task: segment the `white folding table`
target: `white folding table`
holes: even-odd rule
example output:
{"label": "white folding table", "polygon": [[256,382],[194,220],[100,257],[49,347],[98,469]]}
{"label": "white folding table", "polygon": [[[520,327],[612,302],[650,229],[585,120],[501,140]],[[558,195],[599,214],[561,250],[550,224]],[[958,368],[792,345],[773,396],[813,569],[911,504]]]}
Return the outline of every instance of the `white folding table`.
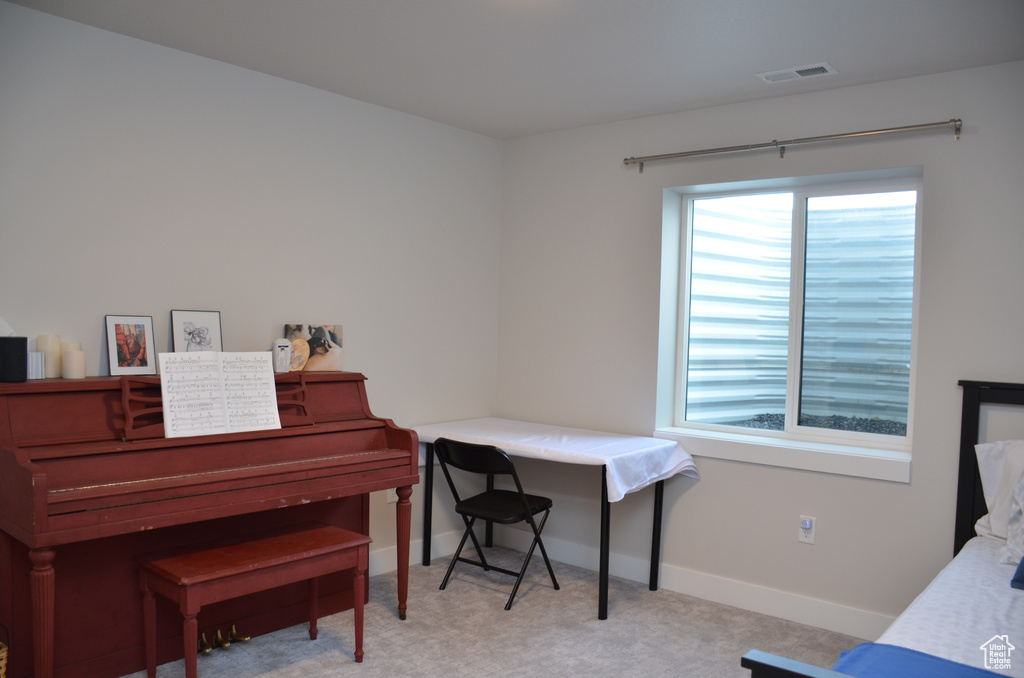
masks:
{"label": "white folding table", "polygon": [[[497,418],[475,419],[432,424],[413,427],[426,449],[424,488],[423,564],[429,566],[431,558],[431,517],[434,456],[433,441],[442,437],[465,442],[497,446],[511,455],[564,463],[602,466],[601,499],[601,519],[598,618],[607,619],[610,521],[610,502],[620,501],[626,494],[654,484],[655,490],[649,590],[657,590],[660,561],[661,528],[665,479],[678,475],[699,479],[700,475],[692,458],[677,442],[649,437],[633,436]],[[487,544],[491,542],[488,531]]]}

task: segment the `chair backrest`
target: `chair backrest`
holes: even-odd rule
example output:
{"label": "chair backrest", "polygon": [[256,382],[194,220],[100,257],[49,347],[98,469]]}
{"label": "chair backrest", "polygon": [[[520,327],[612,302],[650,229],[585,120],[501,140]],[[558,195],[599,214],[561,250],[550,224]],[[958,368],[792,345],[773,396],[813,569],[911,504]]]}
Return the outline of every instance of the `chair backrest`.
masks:
{"label": "chair backrest", "polygon": [[434,443],[435,451],[442,463],[472,473],[503,475],[516,475],[514,465],[506,452],[494,446],[468,443],[439,437]]}

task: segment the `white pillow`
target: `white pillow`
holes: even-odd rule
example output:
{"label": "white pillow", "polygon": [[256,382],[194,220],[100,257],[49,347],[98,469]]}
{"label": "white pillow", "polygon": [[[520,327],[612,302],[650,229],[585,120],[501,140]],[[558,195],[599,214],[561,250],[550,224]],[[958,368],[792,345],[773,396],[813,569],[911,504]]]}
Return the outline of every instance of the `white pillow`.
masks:
{"label": "white pillow", "polygon": [[1024,557],[1024,477],[1022,477],[1013,490],[1009,515],[1007,543],[1001,549],[1001,562],[1013,564],[1021,562]]}
{"label": "white pillow", "polygon": [[988,513],[976,523],[975,530],[978,535],[1007,539],[1008,534],[1010,513],[1014,490],[1024,475],[1024,440],[1008,440],[975,445],[975,447]]}

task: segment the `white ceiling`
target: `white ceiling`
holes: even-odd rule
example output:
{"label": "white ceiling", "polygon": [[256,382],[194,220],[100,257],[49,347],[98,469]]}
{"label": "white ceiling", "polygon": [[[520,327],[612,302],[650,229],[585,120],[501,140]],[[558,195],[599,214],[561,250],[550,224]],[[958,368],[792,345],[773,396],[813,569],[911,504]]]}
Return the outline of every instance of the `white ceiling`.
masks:
{"label": "white ceiling", "polygon": [[[11,0],[17,4],[118,33],[258,71],[500,139],[723,104],[980,66],[1024,59],[1024,0]],[[769,85],[756,74],[822,63],[830,63],[838,73]]]}

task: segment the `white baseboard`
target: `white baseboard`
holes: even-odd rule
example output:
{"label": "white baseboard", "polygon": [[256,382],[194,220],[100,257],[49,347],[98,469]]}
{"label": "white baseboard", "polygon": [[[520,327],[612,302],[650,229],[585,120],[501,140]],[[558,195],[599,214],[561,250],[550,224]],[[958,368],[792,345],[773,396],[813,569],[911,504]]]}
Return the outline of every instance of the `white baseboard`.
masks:
{"label": "white baseboard", "polygon": [[[659,584],[662,588],[698,598],[825,629],[866,640],[874,640],[894,621],[891,617],[793,593],[670,565],[662,565]],[[596,571],[599,560],[599,549],[545,535],[544,543],[552,560]],[[609,559],[610,575],[642,583],[649,582],[650,566],[648,560],[611,552]],[[396,548],[390,547],[370,552],[369,570],[372,575],[396,570]],[[431,542],[433,559],[454,553],[462,533],[449,532],[433,536]],[[501,545],[523,551],[529,548],[531,534],[517,529],[501,530]],[[422,540],[413,540],[410,551],[410,564],[420,564],[422,557]]]}
{"label": "white baseboard", "polygon": [[673,566],[662,566],[661,586],[667,589],[708,600],[848,635],[865,640],[876,640],[893,621],[892,617],[810,597]]}
{"label": "white baseboard", "polygon": [[[373,575],[387,573],[397,569],[397,548],[392,546],[375,550],[371,550],[369,554],[369,575]],[[457,547],[462,535],[456,532],[450,532],[440,535],[434,535],[431,541],[431,559],[436,559],[445,555],[451,556]],[[422,539],[412,539],[410,546],[410,565],[419,565],[422,560]],[[529,547],[528,542],[524,549]]]}

